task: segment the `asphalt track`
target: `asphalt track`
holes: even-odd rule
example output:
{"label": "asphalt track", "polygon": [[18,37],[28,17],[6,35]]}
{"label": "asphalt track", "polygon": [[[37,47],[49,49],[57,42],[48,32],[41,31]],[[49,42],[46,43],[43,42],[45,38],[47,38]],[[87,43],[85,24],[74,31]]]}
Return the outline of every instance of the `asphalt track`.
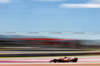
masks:
{"label": "asphalt track", "polygon": [[[83,65],[88,66],[100,66],[100,56],[95,56],[97,57],[93,56],[94,57],[90,56],[92,57],[87,56],[89,57],[78,57],[79,59],[77,63],[71,63],[73,62],[65,63],[49,63],[49,61],[55,58],[55,57],[44,57],[32,58],[1,58],[0,61],[0,66],[67,66],[65,65],[70,66],[85,66]],[[58,58],[60,57],[56,57],[57,58]]]}

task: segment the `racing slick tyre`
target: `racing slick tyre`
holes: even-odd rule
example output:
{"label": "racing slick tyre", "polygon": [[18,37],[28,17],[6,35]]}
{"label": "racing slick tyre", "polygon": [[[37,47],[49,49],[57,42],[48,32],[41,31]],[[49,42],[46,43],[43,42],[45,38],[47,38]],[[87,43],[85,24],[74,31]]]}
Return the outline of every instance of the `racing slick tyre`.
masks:
{"label": "racing slick tyre", "polygon": [[55,64],[57,61],[55,58],[54,60],[53,60]]}
{"label": "racing slick tyre", "polygon": [[78,60],[78,58],[75,58],[70,61],[74,62],[77,62]]}

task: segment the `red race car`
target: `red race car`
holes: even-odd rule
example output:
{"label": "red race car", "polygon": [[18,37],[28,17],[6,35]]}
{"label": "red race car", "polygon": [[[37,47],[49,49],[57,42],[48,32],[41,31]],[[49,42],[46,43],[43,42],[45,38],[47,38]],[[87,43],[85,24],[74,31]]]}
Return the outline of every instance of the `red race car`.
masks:
{"label": "red race car", "polygon": [[78,60],[78,58],[77,57],[73,58],[65,57],[66,58],[55,59],[49,61],[51,62],[55,62],[53,63],[59,62],[57,63],[62,62],[77,62]]}

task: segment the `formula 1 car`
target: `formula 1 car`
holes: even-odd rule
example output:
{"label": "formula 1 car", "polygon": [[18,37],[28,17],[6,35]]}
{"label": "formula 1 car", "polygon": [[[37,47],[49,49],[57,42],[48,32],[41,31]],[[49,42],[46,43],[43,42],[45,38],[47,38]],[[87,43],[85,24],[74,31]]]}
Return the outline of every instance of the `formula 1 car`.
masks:
{"label": "formula 1 car", "polygon": [[57,63],[62,62],[77,62],[78,60],[79,59],[75,57],[75,58],[69,60],[57,59],[50,60],[50,62],[55,62],[53,63],[59,62]]}

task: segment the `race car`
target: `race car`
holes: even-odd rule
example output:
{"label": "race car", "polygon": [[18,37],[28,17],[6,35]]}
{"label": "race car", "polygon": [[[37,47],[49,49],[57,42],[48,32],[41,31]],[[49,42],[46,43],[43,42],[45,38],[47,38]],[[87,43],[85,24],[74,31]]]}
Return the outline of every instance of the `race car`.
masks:
{"label": "race car", "polygon": [[53,63],[59,62],[57,63],[62,62],[77,62],[78,60],[78,58],[76,57],[74,58],[68,58],[67,60],[63,58],[50,60],[50,62],[55,62]]}

